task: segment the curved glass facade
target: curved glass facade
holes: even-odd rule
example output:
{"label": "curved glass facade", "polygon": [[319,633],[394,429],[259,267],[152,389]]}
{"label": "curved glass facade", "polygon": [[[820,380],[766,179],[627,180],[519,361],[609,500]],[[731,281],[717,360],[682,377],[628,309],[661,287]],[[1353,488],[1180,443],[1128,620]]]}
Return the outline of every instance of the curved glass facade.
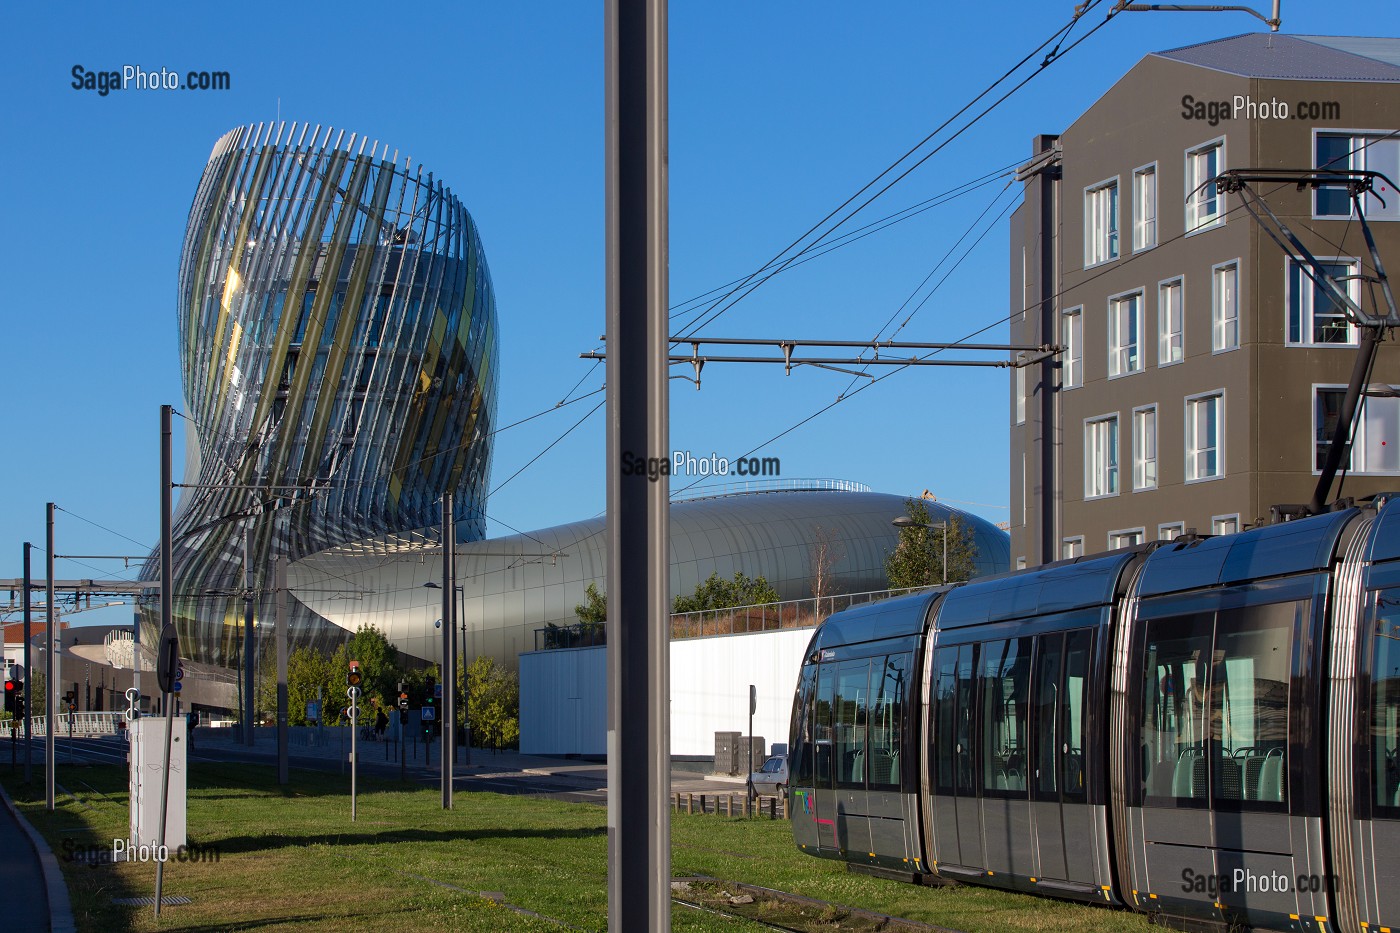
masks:
{"label": "curved glass facade", "polygon": [[[671,503],[670,572],[672,594],[689,594],[713,572],[730,579],[737,570],[751,577],[764,576],[783,600],[812,597],[814,546],[823,534],[832,543],[835,559],[829,569],[834,592],[850,594],[887,589],[885,559],[898,543],[899,531],[890,520],[905,513],[905,497],[865,491],[791,489],[731,494]],[[465,657],[487,654],[514,668],[520,652],[534,650],[534,631],[549,624],[570,625],[590,583],[606,590],[606,518],[601,517],[457,546],[456,575],[461,586],[460,611],[466,625]],[[441,633],[435,623],[442,615],[441,552],[435,546],[378,540],[331,548],[293,564],[288,581],[295,596],[350,633],[366,623],[378,626],[403,652],[433,662],[441,656]],[[934,523],[955,516],[972,531],[979,577],[1010,570],[1009,535],[984,519],[931,500],[925,504]]]}
{"label": "curved glass facade", "polygon": [[[238,657],[246,530],[255,589],[269,590],[272,559],[282,554],[294,560],[346,542],[384,535],[413,538],[440,522],[440,497],[446,489],[455,492],[459,542],[482,537],[496,404],[498,341],[494,293],[478,231],[466,209],[439,180],[376,142],[343,131],[285,124],[239,127],[216,142],[196,191],[182,248],[178,292],[179,345],[187,423],[185,488],[175,518],[175,610],[183,654],[192,660],[231,665]],[[345,633],[290,599],[293,640],[327,646]],[[257,618],[272,620],[271,595],[258,599]],[[159,577],[152,558],[142,576]]]}

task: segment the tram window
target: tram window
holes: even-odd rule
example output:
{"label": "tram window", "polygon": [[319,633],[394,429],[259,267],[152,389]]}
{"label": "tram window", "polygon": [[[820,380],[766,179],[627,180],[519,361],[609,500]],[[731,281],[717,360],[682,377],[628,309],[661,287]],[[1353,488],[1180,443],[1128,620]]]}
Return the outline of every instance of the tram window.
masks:
{"label": "tram window", "polygon": [[1371,674],[1371,727],[1373,802],[1377,809],[1385,808],[1392,817],[1400,810],[1400,589],[1388,589],[1377,594]]}
{"label": "tram window", "polygon": [[1212,618],[1208,613],[1151,622],[1147,627],[1143,671],[1142,704],[1140,710],[1143,770],[1141,793],[1158,805],[1175,806],[1204,804],[1207,793],[1207,765],[1205,756],[1207,739],[1206,694],[1211,654]]}
{"label": "tram window", "polygon": [[983,695],[983,751],[982,762],[984,791],[1023,794],[1027,789],[1028,748],[1027,733],[1031,638],[1022,638],[985,644],[982,675]]}
{"label": "tram window", "polygon": [[1222,611],[1217,624],[1214,667],[1212,672],[1210,721],[1213,794],[1216,801],[1250,801],[1278,804],[1286,801],[1289,696],[1292,630],[1306,603],[1288,603]]}
{"label": "tram window", "polygon": [[1066,798],[1082,798],[1086,792],[1085,768],[1086,764],[1085,748],[1088,708],[1086,701],[1087,684],[1091,668],[1092,632],[1078,631],[1067,634],[1063,688],[1061,692],[1063,721],[1061,730],[1062,770],[1062,786]]}
{"label": "tram window", "polygon": [[872,703],[870,711],[869,772],[869,784],[872,789],[898,789],[900,782],[900,760],[903,698],[910,656],[901,654],[872,660],[879,667],[872,672]]}
{"label": "tram window", "polygon": [[814,785],[818,787],[830,787],[832,779],[832,750],[833,746],[832,717],[832,700],[834,693],[836,666],[832,664],[824,664],[819,666],[816,697],[812,707],[812,733],[814,744]]}
{"label": "tram window", "polygon": [[866,742],[870,659],[840,662],[837,669],[836,694],[833,706],[833,762],[835,769],[835,783],[837,787],[864,787],[867,775]]}
{"label": "tram window", "polygon": [[1058,702],[1061,686],[1061,669],[1063,657],[1063,636],[1057,633],[1040,637],[1040,649],[1034,681],[1036,732],[1037,736],[1035,778],[1035,785],[1040,792],[1053,794],[1059,789],[1057,751],[1061,745],[1061,719]]}
{"label": "tram window", "polygon": [[939,649],[935,659],[936,680],[935,687],[936,715],[934,733],[932,737],[933,757],[936,763],[936,788],[939,793],[950,794],[954,792],[957,756],[956,752],[958,727],[957,690],[958,647]]}
{"label": "tram window", "polygon": [[817,668],[813,665],[807,664],[801,670],[794,709],[791,733],[794,737],[791,766],[791,782],[796,786],[812,786],[814,774],[814,748],[813,717],[816,697],[815,692]]}

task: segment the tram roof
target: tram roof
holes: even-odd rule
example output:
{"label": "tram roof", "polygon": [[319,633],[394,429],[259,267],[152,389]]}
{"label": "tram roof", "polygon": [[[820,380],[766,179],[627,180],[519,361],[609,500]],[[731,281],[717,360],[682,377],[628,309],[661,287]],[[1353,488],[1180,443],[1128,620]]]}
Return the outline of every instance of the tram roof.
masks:
{"label": "tram roof", "polygon": [[864,604],[834,614],[822,623],[813,639],[810,650],[891,638],[923,634],[928,607],[942,590],[934,589]]}
{"label": "tram roof", "polygon": [[1236,534],[1172,542],[1156,550],[1147,561],[1139,588],[1139,595],[1144,597],[1325,569],[1329,567],[1342,531],[1359,512],[1355,508],[1257,528]]}
{"label": "tram roof", "polygon": [[1368,558],[1372,562],[1379,562],[1400,559],[1400,494],[1388,498],[1382,506],[1372,533]]}
{"label": "tram roof", "polygon": [[1142,546],[1117,550],[1106,555],[1060,561],[1032,571],[1021,571],[971,583],[949,593],[939,611],[937,625],[941,630],[1106,605],[1112,602],[1124,568],[1142,551]]}

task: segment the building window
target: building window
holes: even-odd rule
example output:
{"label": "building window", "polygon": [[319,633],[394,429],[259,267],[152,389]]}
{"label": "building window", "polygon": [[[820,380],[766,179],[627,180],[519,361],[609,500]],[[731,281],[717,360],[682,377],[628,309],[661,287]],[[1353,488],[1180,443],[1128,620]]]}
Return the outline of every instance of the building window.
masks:
{"label": "building window", "polygon": [[1085,421],[1085,499],[1118,494],[1118,415],[1114,414]]}
{"label": "building window", "polygon": [[[1287,263],[1288,315],[1288,343],[1292,345],[1355,346],[1358,342],[1358,328],[1348,320],[1342,303],[1330,290],[1317,282],[1304,271],[1303,265],[1290,259]],[[1336,281],[1353,302],[1359,303],[1359,279],[1348,278],[1359,274],[1359,263],[1356,259],[1334,258],[1319,261],[1322,270]]]}
{"label": "building window", "polygon": [[1136,528],[1109,532],[1107,537],[1109,550],[1133,546],[1143,543],[1145,532],[1144,528]]}
{"label": "building window", "polygon": [[1174,522],[1172,523],[1165,523],[1158,526],[1158,540],[1163,541],[1172,541],[1184,534],[1184,522]]}
{"label": "building window", "polygon": [[1133,177],[1134,218],[1133,223],[1133,247],[1135,251],[1154,247],[1157,242],[1157,206],[1156,167],[1155,163],[1136,170]]}
{"label": "building window", "polygon": [[1149,406],[1133,410],[1133,454],[1134,458],[1133,485],[1134,491],[1157,488],[1157,431],[1156,406]]}
{"label": "building window", "polygon": [[[1350,449],[1341,462],[1341,468],[1351,473],[1393,475],[1400,474],[1400,397],[1362,396],[1352,430]],[[1314,423],[1315,445],[1314,472],[1320,472],[1324,464],[1339,418],[1345,391],[1344,387],[1315,387]]]}
{"label": "building window", "polygon": [[1213,350],[1218,352],[1239,347],[1238,286],[1238,260],[1213,267],[1212,311],[1213,329]]}
{"label": "building window", "polygon": [[1109,298],[1108,329],[1108,375],[1113,377],[1141,371],[1144,367],[1141,349],[1142,314],[1142,292]]}
{"label": "building window", "polygon": [[1212,535],[1223,535],[1236,534],[1240,529],[1239,516],[1237,513],[1232,515],[1214,516],[1212,519]]}
{"label": "building window", "polygon": [[1210,228],[1224,222],[1224,196],[1218,193],[1211,182],[1224,168],[1224,139],[1204,144],[1186,152],[1186,231],[1189,233]]}
{"label": "building window", "polygon": [[1062,558],[1065,559],[1080,557],[1084,555],[1084,540],[1083,536],[1066,537],[1062,541]]}
{"label": "building window", "polygon": [[1213,479],[1224,475],[1223,422],[1223,408],[1224,392],[1220,391],[1187,398],[1185,405],[1185,429],[1186,451],[1185,476],[1187,482]]}
{"label": "building window", "polygon": [[1184,357],[1184,280],[1179,277],[1159,284],[1159,305],[1158,310],[1159,332],[1159,365],[1168,365],[1181,361]]}
{"label": "building window", "polygon": [[[1379,172],[1392,179],[1400,180],[1400,139],[1395,132],[1329,132],[1317,131],[1315,137],[1315,168],[1322,170],[1369,170]],[[1349,218],[1353,216],[1353,201],[1344,186],[1319,186],[1314,195],[1314,215],[1320,217]],[[1362,205],[1367,220],[1400,220],[1400,202],[1391,191],[1378,197],[1376,192],[1363,194]]]}
{"label": "building window", "polygon": [[1118,182],[1116,178],[1085,189],[1085,268],[1117,258],[1119,254],[1118,235]]}
{"label": "building window", "polygon": [[1065,347],[1062,374],[1064,388],[1078,387],[1084,384],[1082,353],[1083,336],[1082,323],[1082,308],[1075,308],[1064,312],[1062,319],[1062,341]]}
{"label": "building window", "polygon": [[1026,369],[1022,366],[1014,367],[1015,424],[1024,424],[1026,417]]}

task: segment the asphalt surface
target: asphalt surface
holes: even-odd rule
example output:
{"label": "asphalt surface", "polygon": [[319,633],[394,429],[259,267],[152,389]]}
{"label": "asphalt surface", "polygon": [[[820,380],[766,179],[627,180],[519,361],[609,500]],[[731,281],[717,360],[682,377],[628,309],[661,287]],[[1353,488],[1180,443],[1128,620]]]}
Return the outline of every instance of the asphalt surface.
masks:
{"label": "asphalt surface", "polygon": [[34,931],[48,931],[50,927],[50,914],[46,891],[46,882],[38,857],[27,834],[23,830],[8,806],[0,802],[0,888],[10,893],[5,899],[4,925],[7,930]]}

